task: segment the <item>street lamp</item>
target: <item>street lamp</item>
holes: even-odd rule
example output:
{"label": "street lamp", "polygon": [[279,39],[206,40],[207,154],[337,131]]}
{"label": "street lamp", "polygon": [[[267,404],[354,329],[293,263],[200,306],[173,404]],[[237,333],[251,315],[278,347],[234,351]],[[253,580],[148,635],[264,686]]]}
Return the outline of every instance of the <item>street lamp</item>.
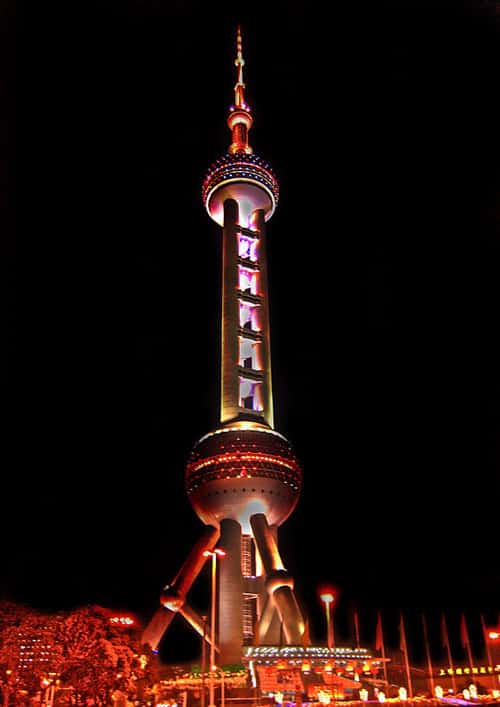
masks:
{"label": "street lamp", "polygon": [[203,630],[202,647],[201,662],[202,684],[201,698],[200,703],[201,703],[201,707],[205,707],[206,703],[205,700],[206,696],[205,689],[205,683],[206,661],[206,639],[207,619],[207,615],[202,615],[203,625]]}
{"label": "street lamp", "polygon": [[224,557],[226,553],[221,548],[217,548],[213,551],[205,550],[203,553],[203,557],[212,557],[211,566],[211,618],[210,622],[211,634],[210,659],[209,690],[209,707],[215,707],[214,702],[214,681],[215,659],[215,648],[216,598],[216,567],[217,557]]}
{"label": "street lamp", "polygon": [[320,597],[321,601],[324,603],[325,607],[327,626],[327,643],[330,650],[334,647],[335,643],[334,638],[334,632],[333,623],[331,615],[330,606],[334,601],[335,598],[333,592],[330,590],[326,590],[321,592]]}

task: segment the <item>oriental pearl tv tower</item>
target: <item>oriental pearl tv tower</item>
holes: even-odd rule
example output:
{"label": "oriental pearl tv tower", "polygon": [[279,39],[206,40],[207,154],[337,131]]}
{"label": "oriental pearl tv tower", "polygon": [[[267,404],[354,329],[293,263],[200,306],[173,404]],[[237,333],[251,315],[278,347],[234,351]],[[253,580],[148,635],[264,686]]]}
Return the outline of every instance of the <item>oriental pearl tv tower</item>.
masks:
{"label": "oriental pearl tv tower", "polygon": [[[297,505],[303,474],[288,440],[274,429],[271,370],[268,278],[266,252],[266,224],[273,214],[278,203],[279,189],[277,179],[266,161],[255,154],[249,142],[249,133],[253,123],[252,112],[244,97],[242,38],[238,27],[236,61],[237,79],[227,121],[232,136],[228,151],[211,166],[203,183],[202,198],[208,214],[221,228],[223,261],[222,266],[222,309],[220,418],[218,426],[200,439],[190,454],[185,473],[185,486],[191,505],[205,526],[204,531],[174,579],[162,592],[161,605],[144,632],[143,641],[155,650],[172,619],[179,612],[201,636],[218,636],[212,648],[218,651],[218,664],[240,664],[245,645],[303,645],[305,624],[293,590],[293,580],[285,567],[278,548],[278,527],[284,523]],[[226,554],[218,563],[218,631],[207,631],[202,619],[188,604],[187,593],[217,544]]]}

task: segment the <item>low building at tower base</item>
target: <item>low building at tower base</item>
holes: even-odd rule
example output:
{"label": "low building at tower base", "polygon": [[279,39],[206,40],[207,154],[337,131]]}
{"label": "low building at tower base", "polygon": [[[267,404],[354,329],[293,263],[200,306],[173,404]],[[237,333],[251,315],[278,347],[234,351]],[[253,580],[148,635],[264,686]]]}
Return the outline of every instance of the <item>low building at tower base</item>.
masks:
{"label": "low building at tower base", "polygon": [[252,685],[257,688],[262,697],[278,698],[278,702],[297,702],[301,700],[326,703],[341,700],[359,699],[359,691],[368,684],[382,688],[384,684],[382,677],[383,659],[373,656],[367,648],[311,646],[290,646],[269,646],[247,647],[243,659],[248,668]]}

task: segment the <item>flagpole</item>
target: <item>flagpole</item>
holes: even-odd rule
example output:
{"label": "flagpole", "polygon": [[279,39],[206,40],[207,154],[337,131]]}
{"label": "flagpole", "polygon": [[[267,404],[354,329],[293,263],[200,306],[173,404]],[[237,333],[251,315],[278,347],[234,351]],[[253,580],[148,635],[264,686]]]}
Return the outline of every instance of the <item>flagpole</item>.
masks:
{"label": "flagpole", "polygon": [[376,634],[376,644],[375,646],[376,650],[381,650],[383,662],[383,666],[384,678],[387,694],[388,692],[389,686],[387,674],[387,668],[385,652],[384,638],[382,624],[381,616],[381,612],[378,611],[377,625]]}
{"label": "flagpole", "polygon": [[406,674],[407,675],[408,693],[410,699],[414,698],[413,697],[413,691],[411,679],[411,675],[408,657],[408,653],[406,639],[403,616],[402,611],[400,614],[400,648],[404,654]]}
{"label": "flagpole", "polygon": [[435,694],[435,688],[433,672],[433,668],[431,660],[430,650],[428,638],[427,626],[426,619],[424,613],[422,613],[422,621],[427,661],[427,663],[431,688],[431,697],[434,698]]}
{"label": "flagpole", "polygon": [[442,639],[443,643],[447,650],[448,662],[450,667],[452,671],[452,686],[454,694],[456,694],[456,685],[455,672],[451,654],[451,650],[449,640],[447,628],[446,621],[444,613],[442,613],[441,621],[442,635]]}
{"label": "flagpole", "polygon": [[355,632],[356,644],[356,648],[360,648],[359,630],[358,617],[357,609],[355,607],[354,609],[354,624]]}
{"label": "flagpole", "polygon": [[463,647],[466,648],[471,677],[473,673],[473,662],[467,624],[465,619],[465,615],[462,611],[461,618],[461,638]]}
{"label": "flagpole", "polygon": [[480,617],[483,635],[483,638],[485,646],[488,663],[489,667],[493,665],[491,653],[488,641],[486,628],[484,618],[484,616],[481,612]]}

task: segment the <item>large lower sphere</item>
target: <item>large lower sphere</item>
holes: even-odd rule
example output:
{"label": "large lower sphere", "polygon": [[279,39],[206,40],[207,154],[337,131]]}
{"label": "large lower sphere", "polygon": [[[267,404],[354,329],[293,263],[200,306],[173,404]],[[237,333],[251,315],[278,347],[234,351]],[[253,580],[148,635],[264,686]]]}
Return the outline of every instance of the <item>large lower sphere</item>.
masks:
{"label": "large lower sphere", "polygon": [[247,428],[230,426],[219,428],[200,439],[191,453],[186,469],[186,490],[194,510],[205,524],[217,525],[222,519],[233,519],[240,523],[244,532],[250,533],[249,518],[256,513],[264,513],[270,525],[280,525],[286,520],[296,506],[299,497],[302,480],[301,469],[288,441],[280,434],[264,426],[253,425]]}

